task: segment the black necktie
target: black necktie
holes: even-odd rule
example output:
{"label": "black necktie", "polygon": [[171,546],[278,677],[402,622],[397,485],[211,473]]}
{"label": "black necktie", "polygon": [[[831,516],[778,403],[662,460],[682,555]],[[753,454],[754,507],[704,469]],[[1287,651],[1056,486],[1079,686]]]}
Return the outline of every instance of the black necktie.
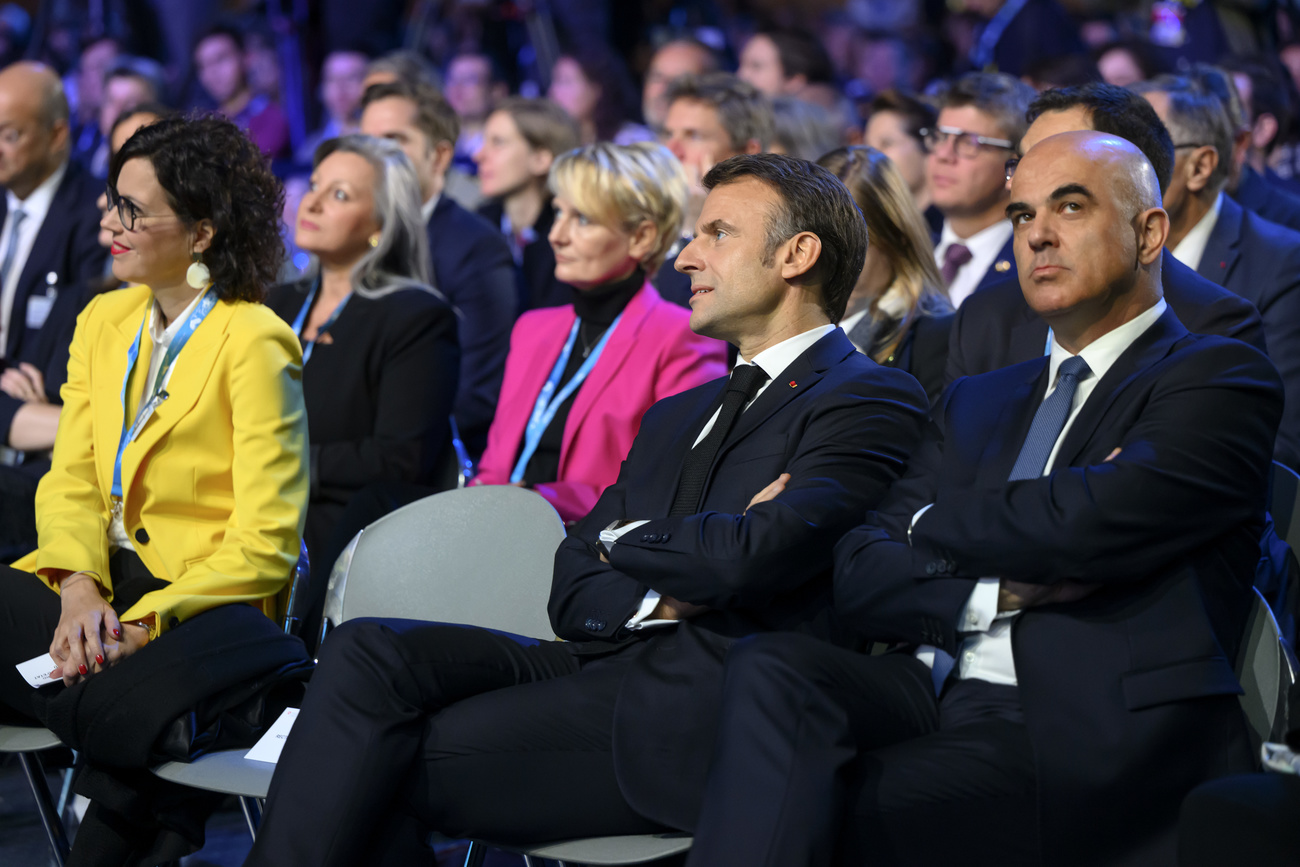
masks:
{"label": "black necktie", "polygon": [[716,420],[708,435],[689,452],[684,462],[677,492],[669,516],[691,515],[697,512],[709,471],[722,443],[730,431],[743,408],[751,401],[769,377],[757,364],[739,365],[733,370]]}

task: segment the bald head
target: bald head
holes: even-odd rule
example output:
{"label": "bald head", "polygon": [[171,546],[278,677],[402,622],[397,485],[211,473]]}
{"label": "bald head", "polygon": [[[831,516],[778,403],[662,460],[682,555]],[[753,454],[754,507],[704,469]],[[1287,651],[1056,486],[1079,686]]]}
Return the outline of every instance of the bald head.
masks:
{"label": "bald head", "polygon": [[19,62],[0,70],[0,183],[21,200],[25,199],[67,159],[69,144],[68,108],[60,80],[49,67],[36,63]]}
{"label": "bald head", "polygon": [[1073,352],[1154,305],[1161,296],[1160,273],[1161,252],[1168,232],[1168,217],[1161,208],[1160,189],[1150,161],[1133,145],[1122,138],[1093,131],[1074,131],[1046,137],[1030,148],[1014,174],[1007,214],[1014,226],[1014,248],[1023,292],[1030,307],[1050,323],[1060,343]]}

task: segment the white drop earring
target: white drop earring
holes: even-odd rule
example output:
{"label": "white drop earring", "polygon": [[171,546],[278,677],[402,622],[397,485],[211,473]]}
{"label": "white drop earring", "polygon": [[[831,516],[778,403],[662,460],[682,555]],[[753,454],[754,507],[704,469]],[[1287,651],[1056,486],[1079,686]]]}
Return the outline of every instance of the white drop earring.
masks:
{"label": "white drop earring", "polygon": [[186,281],[193,289],[203,289],[207,287],[211,278],[210,270],[201,260],[200,254],[194,253],[194,261],[187,270],[186,275]]}

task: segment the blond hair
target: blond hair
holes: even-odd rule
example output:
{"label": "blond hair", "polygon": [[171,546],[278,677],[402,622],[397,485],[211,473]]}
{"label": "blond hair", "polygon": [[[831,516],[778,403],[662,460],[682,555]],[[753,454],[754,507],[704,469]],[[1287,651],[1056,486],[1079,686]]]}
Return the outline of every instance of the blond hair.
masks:
{"label": "blond hair", "polygon": [[867,227],[870,245],[884,253],[894,274],[893,283],[875,303],[876,310],[901,310],[897,326],[877,341],[879,349],[872,353],[873,359],[881,363],[895,353],[917,318],[951,310],[934,257],[933,247],[925,221],[902,177],[887,156],[869,146],[851,146],[838,149],[823,156],[818,162],[841,180],[860,209]]}
{"label": "blond hair", "polygon": [[602,142],[571,150],[558,157],[551,168],[549,183],[552,192],[569,200],[577,210],[604,226],[630,232],[647,220],[657,229],[656,245],[640,264],[647,274],[652,274],[660,267],[682,230],[688,193],[688,182],[681,164],[664,146],[653,142],[640,142],[625,146]]}

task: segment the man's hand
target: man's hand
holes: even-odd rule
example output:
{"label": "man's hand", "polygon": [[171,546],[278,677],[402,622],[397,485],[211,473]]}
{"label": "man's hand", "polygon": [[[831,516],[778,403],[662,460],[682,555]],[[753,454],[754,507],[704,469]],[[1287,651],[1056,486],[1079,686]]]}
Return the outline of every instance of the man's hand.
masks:
{"label": "man's hand", "polygon": [[746,507],[745,512],[752,508],[759,503],[770,501],[784,491],[786,485],[791,479],[790,473],[782,473],[775,481],[771,483],[755,495]]}
{"label": "man's hand", "polygon": [[9,367],[0,376],[0,391],[22,402],[48,403],[42,372],[34,366],[24,362],[15,367]]}
{"label": "man's hand", "polygon": [[1084,598],[1097,590],[1100,585],[1090,585],[1069,581],[1063,581],[1053,585],[1042,585],[1019,582],[1002,579],[999,586],[998,612],[1021,610],[1049,604],[1055,604],[1075,601]]}
{"label": "man's hand", "polygon": [[660,597],[659,601],[647,619],[652,620],[668,620],[677,621],[690,619],[708,610],[707,606],[696,605],[678,600],[672,597],[664,595]]}

